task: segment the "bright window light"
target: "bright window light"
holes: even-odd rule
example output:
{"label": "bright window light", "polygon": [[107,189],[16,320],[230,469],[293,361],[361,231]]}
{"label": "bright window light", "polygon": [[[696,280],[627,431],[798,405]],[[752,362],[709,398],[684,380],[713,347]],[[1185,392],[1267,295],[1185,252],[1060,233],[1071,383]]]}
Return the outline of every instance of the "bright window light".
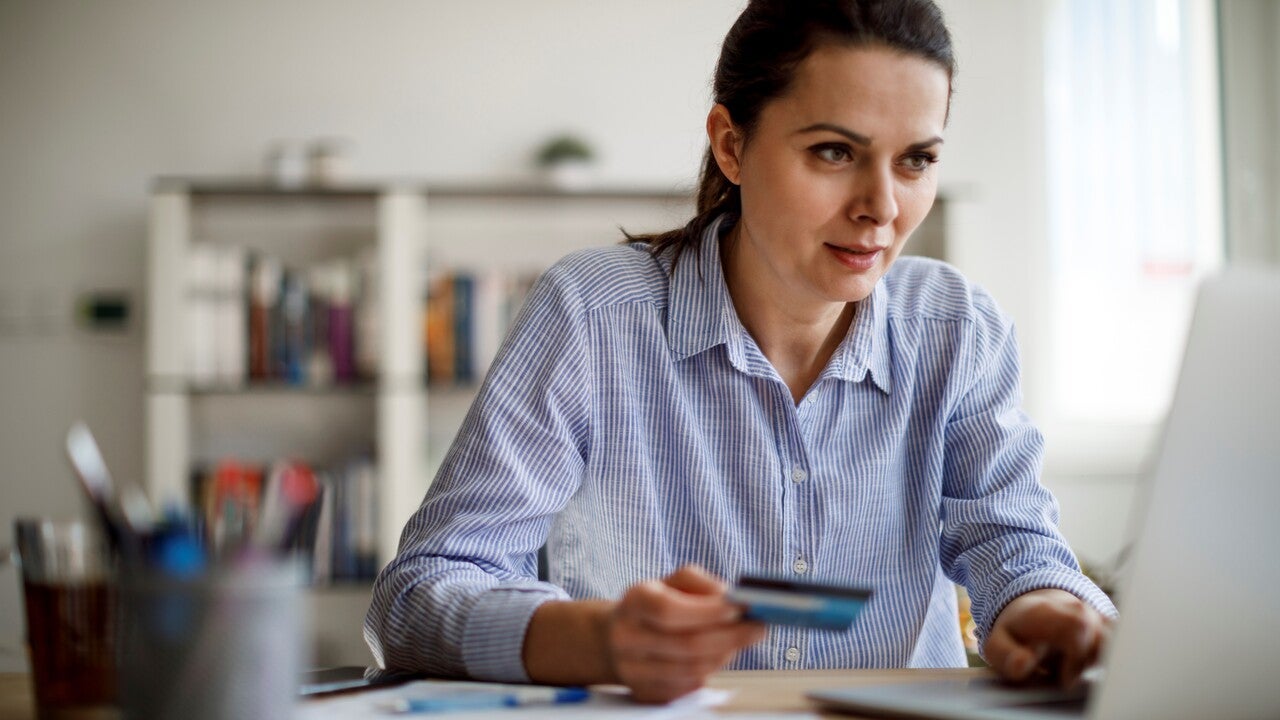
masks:
{"label": "bright window light", "polygon": [[1221,266],[1223,249],[1221,170],[1214,11],[1210,0],[1056,0],[1049,16],[1046,55],[1048,193],[1051,257],[1053,403],[1056,415],[1066,421],[1152,423],[1161,420],[1170,402],[1198,279]]}

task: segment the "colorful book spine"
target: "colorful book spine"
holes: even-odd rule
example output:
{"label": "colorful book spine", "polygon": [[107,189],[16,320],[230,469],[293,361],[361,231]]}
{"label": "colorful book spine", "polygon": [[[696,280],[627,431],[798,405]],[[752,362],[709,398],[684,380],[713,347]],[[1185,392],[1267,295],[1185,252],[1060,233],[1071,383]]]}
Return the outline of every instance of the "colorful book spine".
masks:
{"label": "colorful book spine", "polygon": [[288,270],[283,275],[282,285],[281,310],[282,326],[280,335],[282,355],[280,366],[282,379],[289,384],[300,385],[305,382],[305,362],[308,352],[307,315],[309,308],[307,287],[304,280],[298,272]]}
{"label": "colorful book spine", "polygon": [[512,321],[536,275],[526,274],[512,276],[494,272],[470,273],[437,273],[430,281],[423,311],[424,341],[428,382],[435,385],[473,384],[482,380],[499,350]]}
{"label": "colorful book spine", "polygon": [[215,365],[220,384],[226,387],[236,387],[244,384],[247,379],[248,346],[248,307],[246,254],[243,248],[236,246],[226,246],[221,249],[218,273],[219,290],[215,321]]}
{"label": "colorful book spine", "polygon": [[274,348],[276,344],[274,325],[277,314],[281,268],[279,262],[268,256],[257,255],[252,264],[249,328],[249,374],[251,379],[263,381],[272,379],[275,375],[273,366]]}
{"label": "colorful book spine", "polygon": [[454,285],[450,275],[439,275],[429,281],[426,314],[426,360],[428,381],[439,384],[452,384],[456,377],[455,365],[456,353],[454,346],[456,325],[454,321],[453,300]]}
{"label": "colorful book spine", "polygon": [[272,545],[290,550],[309,563],[313,584],[371,580],[378,571],[377,467],[369,456],[359,456],[324,470],[293,459],[257,464],[225,458],[192,473],[192,491],[201,515],[195,522],[205,530],[207,546],[217,555],[232,556],[265,537],[280,539]]}
{"label": "colorful book spine", "polygon": [[470,383],[475,380],[474,369],[473,303],[474,283],[471,274],[458,274],[453,276],[453,301],[454,345],[455,358],[454,363],[454,380],[459,383]]}
{"label": "colorful book spine", "polygon": [[318,265],[309,269],[308,278],[311,291],[309,299],[309,351],[306,364],[307,381],[310,385],[321,387],[331,385],[334,379],[333,361],[330,354],[329,325],[328,313],[331,302],[330,278],[332,273],[327,265]]}
{"label": "colorful book spine", "polygon": [[330,299],[328,311],[328,335],[330,355],[333,366],[334,381],[338,383],[348,383],[356,379],[356,369],[354,357],[354,336],[353,327],[354,317],[352,303],[352,282],[350,265],[340,261],[333,266],[330,281]]}
{"label": "colorful book spine", "polygon": [[379,368],[381,335],[379,311],[381,300],[381,290],[377,265],[377,255],[376,248],[367,248],[359,254],[357,259],[358,275],[358,291],[354,300],[355,314],[354,337],[356,371],[359,376],[365,378],[375,378]]}

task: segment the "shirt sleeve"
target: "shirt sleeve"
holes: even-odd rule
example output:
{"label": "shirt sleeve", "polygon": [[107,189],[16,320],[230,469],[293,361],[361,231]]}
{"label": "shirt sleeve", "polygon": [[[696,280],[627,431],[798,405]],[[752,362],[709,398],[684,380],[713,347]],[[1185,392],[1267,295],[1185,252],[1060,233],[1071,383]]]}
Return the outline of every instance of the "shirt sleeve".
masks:
{"label": "shirt sleeve", "polygon": [[379,667],[447,676],[513,682],[528,681],[521,657],[525,630],[536,607],[549,600],[569,598],[561,588],[536,580],[536,553],[546,538],[552,518],[563,508],[579,484],[588,451],[591,383],[586,313],[563,266],[550,268],[532,289],[423,502],[402,533],[398,554],[378,575],[364,628],[365,638]]}
{"label": "shirt sleeve", "polygon": [[1117,611],[1108,597],[1080,571],[1076,558],[1058,529],[1058,502],[1040,482],[1044,439],[1021,408],[1018,350],[1011,322],[992,307],[983,307],[981,298],[967,356],[958,362],[968,371],[961,375],[963,385],[946,425],[940,548],[941,563],[950,578],[968,589],[980,644],[984,645],[998,614],[1013,598],[1035,589],[1058,588],[1076,595],[1105,615],[1114,617]]}

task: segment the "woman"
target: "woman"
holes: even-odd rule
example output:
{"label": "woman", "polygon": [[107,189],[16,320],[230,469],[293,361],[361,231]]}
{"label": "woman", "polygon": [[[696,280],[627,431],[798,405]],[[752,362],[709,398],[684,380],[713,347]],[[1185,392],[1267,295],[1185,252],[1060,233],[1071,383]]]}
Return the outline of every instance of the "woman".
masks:
{"label": "woman", "polygon": [[[934,200],[955,62],[941,14],[931,1],[754,0],[730,29],[718,64],[696,217],[683,229],[620,246],[572,254],[547,272],[525,305],[420,509],[405,527],[399,554],[378,579],[365,633],[380,665],[438,674],[555,683],[622,682],[642,701],[664,701],[695,689],[716,669],[964,665],[952,581],[967,586],[988,661],[1014,680],[1051,670],[1069,684],[1098,656],[1114,607],[1082,574],[1056,527],[1056,503],[1038,481],[1043,440],[1019,408],[1017,352],[1010,323],[987,295],[942,263],[898,256]],[[828,633],[744,622],[720,579],[754,572],[874,587],[877,593],[850,632]],[[535,581],[536,551],[546,541],[551,561],[549,584]]]}

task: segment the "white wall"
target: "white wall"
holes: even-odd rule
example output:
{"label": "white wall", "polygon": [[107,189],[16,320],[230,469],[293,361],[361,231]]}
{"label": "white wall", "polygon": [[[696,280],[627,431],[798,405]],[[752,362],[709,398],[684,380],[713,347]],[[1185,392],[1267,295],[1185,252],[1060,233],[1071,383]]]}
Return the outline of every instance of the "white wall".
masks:
{"label": "white wall", "polygon": [[[1001,0],[952,0],[943,4],[954,38],[959,65],[952,114],[942,167],[942,185],[955,188],[956,204],[949,207],[948,247],[952,262],[986,287],[1016,321],[1025,366],[1032,369],[1044,364],[1039,355],[1049,333],[1041,332],[1042,292],[1047,275],[1047,234],[1045,226],[1045,183],[1043,47],[1044,3]],[[1034,414],[1042,403],[1041,378],[1031,371],[1023,380],[1029,406]]]}
{"label": "white wall", "polygon": [[[85,417],[95,429],[116,474],[134,479],[142,473],[143,380],[141,322],[123,337],[94,337],[71,324],[70,306],[77,291],[94,288],[125,288],[142,308],[146,188],[156,174],[236,174],[256,171],[269,140],[337,134],[354,139],[353,173],[371,176],[404,175],[446,180],[509,178],[524,175],[532,146],[563,127],[584,133],[601,149],[600,175],[608,182],[692,183],[701,152],[710,77],[718,46],[743,0],[491,0],[485,3],[309,0],[173,3],[151,0],[93,3],[0,1],[0,459],[0,522],[6,535],[17,514],[76,514],[80,502],[58,442],[72,418]],[[944,3],[956,39],[961,67],[943,167],[943,183],[958,199],[948,211],[956,263],[991,290],[1018,323],[1028,361],[1028,395],[1033,411],[1042,396],[1040,307],[1045,261],[1040,45],[1043,6],[1018,0],[950,0]],[[1112,549],[1116,509],[1101,517],[1089,511],[1099,497],[1111,507],[1127,502],[1123,478],[1097,495],[1081,484],[1066,484],[1064,527],[1078,548],[1096,544],[1099,555]],[[0,570],[0,671],[20,665],[17,583],[12,570]]]}
{"label": "white wall", "polygon": [[[1276,142],[1275,131],[1280,121],[1280,53],[1273,42],[1280,29],[1280,5],[1271,0],[1227,0],[1220,7],[1222,34],[1224,118],[1227,191],[1226,203],[1229,257],[1235,262],[1249,264],[1280,263],[1280,142]],[[1257,68],[1277,68],[1271,72],[1259,72]]]}

